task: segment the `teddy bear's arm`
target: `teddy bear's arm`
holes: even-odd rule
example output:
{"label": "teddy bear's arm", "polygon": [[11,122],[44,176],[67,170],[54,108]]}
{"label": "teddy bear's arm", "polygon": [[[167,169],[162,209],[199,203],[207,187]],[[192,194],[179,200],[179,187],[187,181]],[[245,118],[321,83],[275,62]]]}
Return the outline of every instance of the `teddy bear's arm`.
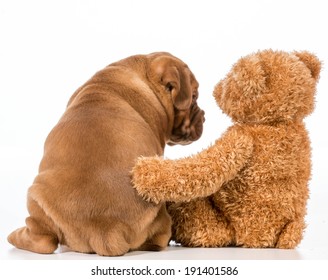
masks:
{"label": "teddy bear's arm", "polygon": [[242,169],[253,150],[252,138],[244,134],[241,134],[239,129],[232,129],[228,131],[210,147],[195,155],[177,160],[164,159],[160,157],[143,157],[139,158],[132,171],[132,182],[137,191],[144,199],[157,203],[161,201],[189,201],[195,198],[208,196],[219,190],[222,185],[236,176],[237,172]]}

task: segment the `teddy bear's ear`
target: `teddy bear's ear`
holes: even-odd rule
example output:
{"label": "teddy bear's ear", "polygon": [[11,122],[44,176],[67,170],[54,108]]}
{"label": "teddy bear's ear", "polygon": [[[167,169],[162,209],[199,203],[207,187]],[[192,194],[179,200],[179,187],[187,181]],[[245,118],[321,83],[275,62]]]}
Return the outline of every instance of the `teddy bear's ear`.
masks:
{"label": "teddy bear's ear", "polygon": [[320,78],[319,77],[321,69],[321,63],[318,58],[314,55],[306,51],[301,51],[303,52],[294,52],[294,53],[299,59],[301,61],[310,69],[312,76],[316,81]]}

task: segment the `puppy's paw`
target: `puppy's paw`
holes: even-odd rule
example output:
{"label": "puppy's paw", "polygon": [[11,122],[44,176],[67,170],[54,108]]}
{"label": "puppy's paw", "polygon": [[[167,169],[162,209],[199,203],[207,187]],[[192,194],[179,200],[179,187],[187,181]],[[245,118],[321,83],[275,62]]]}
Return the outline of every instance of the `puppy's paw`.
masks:
{"label": "puppy's paw", "polygon": [[58,245],[58,241],[56,237],[52,235],[42,234],[38,234],[34,233],[27,227],[23,227],[18,229],[13,232],[8,236],[7,241],[14,246],[18,248],[42,254],[51,254],[57,249]]}

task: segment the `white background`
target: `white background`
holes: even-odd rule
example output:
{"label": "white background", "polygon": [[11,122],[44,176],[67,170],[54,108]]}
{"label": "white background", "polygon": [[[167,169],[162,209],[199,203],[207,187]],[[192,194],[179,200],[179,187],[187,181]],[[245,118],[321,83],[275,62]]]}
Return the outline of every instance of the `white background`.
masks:
{"label": "white background", "polygon": [[256,51],[268,48],[287,51],[307,50],[316,54],[324,64],[318,86],[315,112],[305,120],[313,147],[313,175],[310,183],[311,197],[309,201],[307,221],[308,227],[303,242],[296,250],[256,250],[231,248],[217,249],[187,249],[172,247],[161,253],[130,253],[120,259],[140,259],[144,258],[159,259],[205,259],[328,259],[327,188],[328,179],[327,174],[328,143],[326,130],[328,113],[327,107],[328,80],[325,64],[328,60],[327,28],[328,24],[326,1],[313,0],[307,1],[269,0],[249,1],[241,0],[217,1],[201,0],[129,1],[125,0],[113,1],[90,0],[86,1],[0,0],[0,200],[0,259],[66,259],[97,258],[97,256],[72,253],[62,249],[52,256],[43,256],[15,249],[6,242],[7,235],[13,230],[23,225],[26,214],[26,193],[36,174],[41,157],[45,138],[62,114],[69,98],[76,89],[96,72],[110,63],[134,54],[144,54],[156,51],[168,51],[185,61],[194,73],[200,84],[199,104],[206,112],[206,121],[202,138],[196,143],[186,147],[167,148],[165,155],[171,159],[195,153],[209,146],[229,126],[230,121],[215,104],[212,93],[214,87],[240,57]]}

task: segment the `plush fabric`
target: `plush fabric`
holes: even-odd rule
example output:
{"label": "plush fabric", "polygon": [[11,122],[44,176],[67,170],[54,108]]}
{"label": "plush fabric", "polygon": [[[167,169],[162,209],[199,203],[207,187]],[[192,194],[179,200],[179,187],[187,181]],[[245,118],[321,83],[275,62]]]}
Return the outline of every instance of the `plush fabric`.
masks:
{"label": "plush fabric", "polygon": [[221,110],[232,118],[233,124],[212,146],[192,156],[175,160],[164,159],[160,157],[139,158],[132,172],[134,187],[144,199],[157,203],[166,201],[173,221],[172,239],[185,246],[200,247],[238,246],[256,248],[266,247],[287,248],[294,248],[300,243],[306,225],[304,220],[309,192],[308,184],[311,173],[311,152],[309,136],[303,120],[314,110],[314,97],[321,67],[321,63],[316,56],[306,51],[292,52],[265,50],[240,58],[233,66],[229,73],[214,88],[214,97]]}

